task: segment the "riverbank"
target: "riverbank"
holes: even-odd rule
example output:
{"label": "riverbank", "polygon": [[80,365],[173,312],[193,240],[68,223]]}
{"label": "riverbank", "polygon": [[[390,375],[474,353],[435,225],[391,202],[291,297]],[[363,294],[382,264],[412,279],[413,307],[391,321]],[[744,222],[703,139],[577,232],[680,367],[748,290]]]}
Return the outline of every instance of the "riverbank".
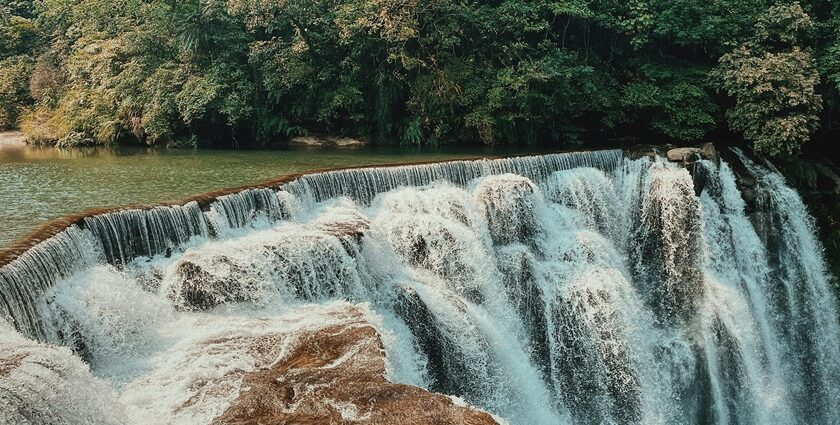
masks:
{"label": "riverbank", "polygon": [[25,146],[25,137],[23,133],[18,131],[10,131],[8,132],[0,132],[0,149],[3,149],[5,147],[15,147],[17,148]]}

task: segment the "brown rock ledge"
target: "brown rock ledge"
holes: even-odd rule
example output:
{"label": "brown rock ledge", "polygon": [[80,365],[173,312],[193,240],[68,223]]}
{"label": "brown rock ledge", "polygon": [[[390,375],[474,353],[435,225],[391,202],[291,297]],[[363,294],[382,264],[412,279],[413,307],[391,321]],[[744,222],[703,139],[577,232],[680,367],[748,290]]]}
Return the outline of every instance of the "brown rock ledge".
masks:
{"label": "brown rock ledge", "polygon": [[214,424],[411,424],[415,425],[450,424],[487,425],[498,423],[488,414],[469,407],[457,405],[449,397],[429,392],[418,387],[388,382],[385,377],[385,360],[383,347],[378,333],[373,326],[366,322],[358,310],[353,309],[356,320],[347,324],[331,325],[301,336],[289,354],[271,366],[247,374],[243,377],[241,394],[223,414],[214,420]]}

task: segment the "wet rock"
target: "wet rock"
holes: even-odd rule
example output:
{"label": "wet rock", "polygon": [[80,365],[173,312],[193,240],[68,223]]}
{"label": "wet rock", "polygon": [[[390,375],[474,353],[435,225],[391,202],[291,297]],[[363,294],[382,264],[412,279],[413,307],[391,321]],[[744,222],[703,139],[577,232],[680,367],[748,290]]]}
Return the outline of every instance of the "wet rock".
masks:
{"label": "wet rock", "polygon": [[698,163],[702,160],[710,161],[719,166],[719,157],[717,151],[712,143],[705,143],[696,147],[688,147],[676,148],[668,150],[666,155],[669,160],[673,162],[680,162],[687,169],[694,179],[694,184],[695,194],[699,196],[705,188],[709,178],[708,167]]}
{"label": "wet rock", "polygon": [[[586,284],[587,279],[612,281],[612,277],[595,272],[590,276],[583,275],[569,284],[551,305],[550,312],[553,322],[552,333],[561,354],[552,358],[552,369],[557,385],[557,391],[572,412],[576,424],[593,424],[612,423],[628,424],[639,423],[642,417],[641,389],[631,361],[625,326],[627,319],[621,312],[620,303],[608,289],[594,288]],[[596,321],[591,319],[596,316],[591,312],[598,312]]]}
{"label": "wet rock", "polygon": [[361,249],[354,239],[346,237],[339,238],[309,224],[297,226],[287,226],[215,245],[210,249],[189,250],[178,260],[162,283],[174,305],[183,310],[207,310],[219,305],[245,301],[263,304],[292,299],[311,301],[319,301],[338,298],[356,299],[363,296],[360,275],[368,269],[356,262]]}
{"label": "wet rock", "polygon": [[611,181],[602,171],[592,168],[580,168],[571,170],[564,170],[551,175],[546,192],[546,198],[558,204],[578,211],[583,222],[586,226],[602,234],[613,236],[618,230],[618,222],[615,218],[622,214],[618,210],[620,203]]}
{"label": "wet rock", "polygon": [[[214,420],[214,424],[273,423],[322,424],[331,423],[354,424],[495,424],[494,419],[488,414],[472,408],[456,404],[447,396],[431,393],[418,387],[392,383],[386,380],[386,365],[383,347],[377,331],[357,309],[351,308],[347,313],[351,320],[341,324],[333,324],[298,335],[292,347],[275,363],[268,355],[264,360],[270,366],[245,374],[242,379],[242,391],[224,412]],[[245,340],[243,349],[254,353]]]}
{"label": "wet rock", "polygon": [[666,156],[670,161],[679,162],[687,162],[692,161],[692,158],[698,157],[701,151],[699,148],[687,147],[679,148],[672,149],[667,151]]}
{"label": "wet rock", "polygon": [[757,209],[758,195],[757,182],[755,178],[744,165],[738,157],[730,150],[723,150],[720,154],[729,166],[735,176],[736,184],[746,205],[745,210],[747,215],[753,214]]}
{"label": "wet rock", "polygon": [[[464,341],[449,332],[445,324],[439,321],[432,310],[414,288],[407,285],[401,285],[398,290],[395,312],[405,323],[414,337],[415,348],[425,356],[427,363],[428,376],[430,380],[430,388],[434,391],[450,394],[457,394],[464,397],[478,397],[475,386],[469,383],[482,381],[480,377],[487,372],[481,365],[465,362],[459,351],[460,346]],[[460,310],[461,314],[465,313],[466,307],[453,297],[448,300]],[[486,347],[486,340],[478,342]]]}
{"label": "wet rock", "polygon": [[506,290],[511,301],[520,315],[532,342],[531,351],[532,360],[538,365],[546,381],[550,382],[550,344],[547,338],[546,308],[543,298],[543,292],[537,279],[536,258],[532,253],[520,246],[511,246],[498,250],[496,255],[499,260],[499,269],[502,273]]}
{"label": "wet rock", "polygon": [[720,159],[716,149],[713,143],[708,142],[699,146],[700,152],[700,156],[715,163],[715,164],[719,164]]}
{"label": "wet rock", "polygon": [[[246,292],[235,277],[243,272],[237,264],[229,258],[221,255],[217,256],[210,262],[214,268],[213,272],[208,270],[200,262],[190,260],[189,256],[185,256],[178,264],[175,273],[175,277],[178,284],[171,287],[170,297],[180,301],[177,306],[189,310],[206,310],[228,302],[245,301],[248,297]],[[219,273],[218,268],[227,268],[227,273]]]}
{"label": "wet rock", "polygon": [[784,162],[779,161],[777,165],[779,170],[790,184],[799,192],[814,217],[820,237],[826,249],[826,260],[835,276],[840,276],[840,166],[825,157],[805,156],[792,161]]}
{"label": "wet rock", "polygon": [[716,163],[719,163],[719,158],[716,149],[712,143],[705,143],[697,147],[684,147],[669,149],[666,153],[666,157],[671,161],[676,162],[693,163],[702,159],[709,160]]}
{"label": "wet rock", "polygon": [[688,320],[696,311],[698,301],[702,299],[704,290],[701,262],[702,256],[702,231],[699,200],[695,194],[693,181],[685,169],[669,170],[663,167],[652,171],[651,185],[642,206],[641,221],[635,225],[633,240],[635,256],[633,270],[635,280],[639,282],[651,308],[665,321]]}
{"label": "wet rock", "polygon": [[642,158],[647,158],[654,159],[656,156],[661,155],[661,148],[657,146],[653,145],[635,145],[624,149],[624,153],[627,158],[632,160],[636,160]]}
{"label": "wet rock", "polygon": [[345,211],[341,214],[334,214],[326,215],[318,219],[314,224],[319,229],[331,235],[341,238],[350,238],[359,243],[370,228],[370,221],[358,210]]}

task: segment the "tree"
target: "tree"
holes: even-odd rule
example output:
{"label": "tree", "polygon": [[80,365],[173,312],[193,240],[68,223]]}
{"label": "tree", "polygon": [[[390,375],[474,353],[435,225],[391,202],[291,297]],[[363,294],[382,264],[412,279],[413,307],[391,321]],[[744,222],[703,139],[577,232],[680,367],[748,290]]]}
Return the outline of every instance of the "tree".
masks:
{"label": "tree", "polygon": [[795,153],[807,142],[818,125],[822,104],[821,97],[815,90],[820,80],[811,49],[801,47],[813,29],[813,24],[810,18],[798,4],[772,6],[756,23],[754,35],[731,52],[721,56],[720,64],[711,75],[726,92],[735,99],[735,105],[726,113],[732,129],[744,132],[745,138],[754,142],[754,147],[757,152],[775,156]]}
{"label": "tree", "polygon": [[0,60],[0,130],[5,130],[12,129],[17,127],[19,118],[25,107],[31,103],[28,88],[28,76],[32,67],[32,60],[26,56],[21,55]]}

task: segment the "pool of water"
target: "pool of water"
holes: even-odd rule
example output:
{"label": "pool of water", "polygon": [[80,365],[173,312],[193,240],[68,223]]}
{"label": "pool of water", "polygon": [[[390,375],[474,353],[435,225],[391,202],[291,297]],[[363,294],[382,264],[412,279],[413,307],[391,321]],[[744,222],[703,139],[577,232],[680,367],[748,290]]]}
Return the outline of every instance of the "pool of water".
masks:
{"label": "pool of water", "polygon": [[317,169],[366,165],[379,165],[528,153],[522,149],[458,148],[441,149],[401,148],[333,148],[329,149],[299,148],[265,151],[176,150],[121,147],[66,149],[31,147],[15,143],[0,144],[0,248],[6,247],[32,231],[46,221],[94,208],[132,204],[152,203],[183,198],[192,195],[224,188],[257,183],[283,175]]}

